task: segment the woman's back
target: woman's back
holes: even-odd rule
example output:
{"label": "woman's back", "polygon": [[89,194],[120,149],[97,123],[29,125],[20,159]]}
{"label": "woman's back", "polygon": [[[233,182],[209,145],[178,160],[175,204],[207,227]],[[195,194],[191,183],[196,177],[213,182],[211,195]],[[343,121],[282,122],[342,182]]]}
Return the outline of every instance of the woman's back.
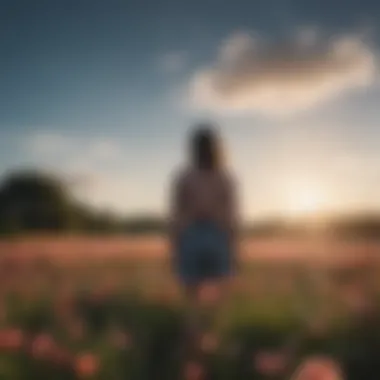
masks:
{"label": "woman's back", "polygon": [[225,229],[230,229],[235,221],[234,210],[234,184],[229,174],[224,170],[210,170],[195,168],[190,168],[181,173],[177,181],[177,188],[179,212],[178,217],[180,224],[184,227],[198,220],[208,220]]}
{"label": "woman's back", "polygon": [[172,195],[171,214],[171,240],[178,272],[183,282],[191,287],[208,279],[221,279],[229,276],[232,271],[235,246],[237,224],[234,183],[222,160],[219,139],[215,132],[209,129],[199,129],[195,134],[191,142],[191,159],[187,169],[181,171],[175,179]]}

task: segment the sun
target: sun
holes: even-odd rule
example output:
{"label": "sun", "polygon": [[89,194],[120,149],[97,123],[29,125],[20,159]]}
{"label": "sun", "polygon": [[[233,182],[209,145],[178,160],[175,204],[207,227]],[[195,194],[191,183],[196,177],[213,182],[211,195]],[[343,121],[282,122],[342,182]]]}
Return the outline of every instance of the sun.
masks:
{"label": "sun", "polygon": [[324,206],[325,201],[325,197],[323,193],[320,188],[315,185],[307,184],[297,184],[289,187],[289,190],[286,195],[285,205],[286,209],[286,213],[291,217],[295,217],[310,216],[321,212]]}
{"label": "sun", "polygon": [[298,197],[294,197],[291,201],[289,205],[290,211],[294,214],[308,214],[316,212],[320,209],[321,204],[321,200],[317,194],[309,192],[311,193],[302,193],[298,194]]}

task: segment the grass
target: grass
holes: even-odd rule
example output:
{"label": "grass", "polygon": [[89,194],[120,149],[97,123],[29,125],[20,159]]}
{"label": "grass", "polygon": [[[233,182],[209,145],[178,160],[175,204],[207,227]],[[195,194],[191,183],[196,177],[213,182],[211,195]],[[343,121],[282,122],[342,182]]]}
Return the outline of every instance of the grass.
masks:
{"label": "grass", "polygon": [[[135,380],[168,379],[198,380],[197,369],[206,370],[210,379],[286,379],[303,360],[311,355],[328,356],[341,365],[348,379],[362,379],[363,371],[367,370],[366,379],[379,379],[376,365],[380,338],[380,325],[372,312],[365,312],[366,293],[363,286],[368,275],[355,266],[342,281],[342,267],[332,268],[312,266],[297,262],[246,260],[231,287],[231,292],[217,313],[212,313],[212,305],[205,305],[204,311],[208,323],[199,339],[198,368],[195,363],[185,378],[180,376],[180,351],[185,311],[184,300],[164,258],[156,255],[84,255],[70,251],[66,262],[58,248],[49,256],[50,245],[43,255],[29,254],[27,261],[17,254],[2,255],[0,263],[0,380],[47,379],[131,379]],[[278,366],[276,355],[286,363]],[[264,354],[270,354],[267,360],[258,360]],[[380,266],[370,268],[379,274]]]}

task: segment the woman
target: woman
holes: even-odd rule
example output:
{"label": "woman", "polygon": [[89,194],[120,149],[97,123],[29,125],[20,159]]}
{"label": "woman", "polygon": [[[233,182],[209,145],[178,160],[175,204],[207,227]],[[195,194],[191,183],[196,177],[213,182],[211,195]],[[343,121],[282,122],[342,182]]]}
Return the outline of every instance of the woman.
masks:
{"label": "woman", "polygon": [[233,272],[236,252],[235,251],[237,239],[237,208],[235,184],[223,160],[220,138],[213,127],[206,125],[200,125],[195,131],[191,139],[190,148],[190,164],[176,176],[173,186],[172,197],[171,222],[171,244],[173,248],[173,261],[175,270],[185,290],[191,306],[189,313],[190,323],[194,327],[199,301],[200,291],[205,283],[222,284]]}

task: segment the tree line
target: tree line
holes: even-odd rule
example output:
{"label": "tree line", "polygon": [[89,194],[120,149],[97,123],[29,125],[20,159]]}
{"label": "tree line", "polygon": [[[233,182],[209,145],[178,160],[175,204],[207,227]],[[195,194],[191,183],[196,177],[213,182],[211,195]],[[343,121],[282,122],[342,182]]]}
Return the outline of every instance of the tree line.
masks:
{"label": "tree line", "polygon": [[69,188],[59,178],[36,171],[29,170],[13,172],[5,176],[0,185],[0,232],[4,234],[15,234],[41,232],[49,233],[66,232],[76,232],[102,234],[117,233],[127,233],[164,232],[165,226],[163,219],[152,216],[144,216],[133,218],[126,218],[115,215],[107,211],[98,211],[76,200],[72,195]]}
{"label": "tree line", "polygon": [[[69,187],[59,178],[33,170],[15,171],[5,176],[0,183],[0,234],[50,233],[71,232],[94,234],[124,234],[165,233],[167,226],[164,218],[154,216],[124,217],[105,211],[98,211],[76,200],[70,191]],[[327,230],[330,235],[347,238],[380,239],[380,214],[363,214],[337,218],[329,221]],[[302,235],[310,231],[307,223],[290,224],[279,220],[268,220],[254,223],[243,228],[243,233],[255,236],[293,236]]]}

